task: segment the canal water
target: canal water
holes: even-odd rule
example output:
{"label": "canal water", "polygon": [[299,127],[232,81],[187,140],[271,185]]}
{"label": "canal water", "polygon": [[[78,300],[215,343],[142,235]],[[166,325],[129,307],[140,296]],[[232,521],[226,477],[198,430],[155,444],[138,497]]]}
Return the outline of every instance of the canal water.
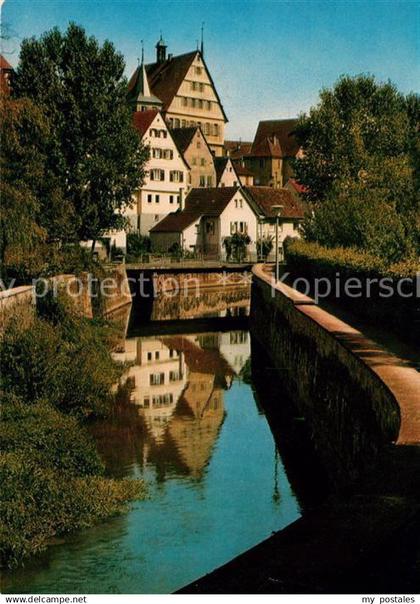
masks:
{"label": "canal water", "polygon": [[127,335],[116,355],[119,360],[129,362],[130,366],[119,386],[118,403],[112,417],[94,424],[91,429],[110,476],[144,479],[148,488],[148,499],[133,504],[127,513],[98,526],[77,533],[54,545],[11,576],[6,577],[5,591],[17,593],[171,593],[228,561],[300,517],[300,507],[291,487],[264,413],[259,405],[250,369],[251,342],[247,326],[221,323],[216,329],[203,329],[195,333],[193,321],[179,333],[173,328],[170,336],[157,333],[144,335],[133,320]]}

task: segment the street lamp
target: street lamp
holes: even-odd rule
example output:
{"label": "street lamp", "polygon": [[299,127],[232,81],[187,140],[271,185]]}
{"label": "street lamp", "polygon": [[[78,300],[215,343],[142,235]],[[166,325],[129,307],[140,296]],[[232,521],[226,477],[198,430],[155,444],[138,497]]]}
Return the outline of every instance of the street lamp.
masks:
{"label": "street lamp", "polygon": [[275,212],[276,218],[275,244],[275,277],[276,283],[279,279],[279,220],[282,210],[284,206],[282,205],[273,205],[271,209]]}
{"label": "street lamp", "polygon": [[262,261],[263,259],[263,221],[265,217],[264,215],[260,215],[259,214],[258,219],[260,230],[259,236],[260,242],[260,256],[258,260],[258,248],[257,251],[257,261]]}

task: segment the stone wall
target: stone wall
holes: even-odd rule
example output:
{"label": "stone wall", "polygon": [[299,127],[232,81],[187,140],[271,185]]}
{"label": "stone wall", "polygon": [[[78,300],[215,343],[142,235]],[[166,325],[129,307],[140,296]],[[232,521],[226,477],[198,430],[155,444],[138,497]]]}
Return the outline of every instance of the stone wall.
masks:
{"label": "stone wall", "polygon": [[12,317],[18,317],[20,323],[29,324],[32,320],[35,314],[35,305],[34,288],[31,286],[21,286],[0,292],[0,331],[4,330],[8,323]]}
{"label": "stone wall", "polygon": [[281,373],[288,394],[295,400],[300,412],[309,423],[317,448],[335,475],[345,474],[347,478],[357,478],[361,469],[375,457],[379,449],[391,443],[420,445],[420,374],[367,338],[363,334],[316,306],[313,300],[280,283],[273,289],[271,276],[265,272],[261,264],[254,268],[251,301],[251,332],[264,347]]}

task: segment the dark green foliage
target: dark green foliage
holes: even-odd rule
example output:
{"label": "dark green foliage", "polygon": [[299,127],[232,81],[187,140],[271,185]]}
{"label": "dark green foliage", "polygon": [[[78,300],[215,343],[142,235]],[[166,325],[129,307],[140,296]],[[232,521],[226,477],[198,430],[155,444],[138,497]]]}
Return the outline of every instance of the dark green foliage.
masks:
{"label": "dark green foliage", "polygon": [[273,238],[272,236],[268,236],[258,240],[256,244],[258,254],[262,256],[262,259],[267,259],[268,256],[271,252],[273,248]]}
{"label": "dark green foliage", "polygon": [[308,188],[307,199],[313,203],[304,223],[303,228],[305,239],[331,247],[351,247],[367,251],[390,264],[408,257],[414,258],[420,254],[420,200],[415,172],[419,164],[419,97],[413,94],[405,97],[390,83],[378,84],[372,76],[345,76],[330,90],[322,90],[319,104],[300,120],[295,132],[305,154],[295,161],[294,167],[297,179]]}
{"label": "dark green foliage", "polygon": [[120,375],[120,369],[110,356],[107,344],[111,334],[107,327],[78,316],[65,308],[64,303],[52,302],[47,296],[40,306],[40,313],[48,317],[49,321],[42,318],[36,318],[30,327],[22,327],[17,321],[11,322],[0,344],[0,352],[2,359],[2,370],[1,381],[4,392],[14,394],[33,404],[44,399],[63,411],[83,416],[107,414],[111,401],[110,391]]}
{"label": "dark green foliage", "polygon": [[25,558],[45,548],[51,538],[92,524],[122,511],[129,500],[142,496],[144,487],[141,482],[128,480],[116,481],[97,476],[75,476],[64,471],[39,463],[28,455],[26,451],[18,450],[11,452],[5,452],[0,455],[0,478],[2,486],[0,530],[1,552],[2,566],[14,567]]}
{"label": "dark green foliage", "polygon": [[0,436],[1,450],[5,453],[10,453],[19,449],[30,459],[38,464],[57,470],[62,470],[73,476],[83,476],[103,473],[103,467],[92,440],[78,422],[76,418],[63,414],[44,401],[30,405],[24,403],[15,396],[5,395],[2,402],[2,422],[0,426]]}
{"label": "dark green foliage", "polygon": [[2,486],[0,524],[1,557],[3,565],[12,567],[21,562],[23,558],[45,548],[52,537],[87,526],[121,511],[129,500],[143,496],[143,483],[139,481],[114,481],[103,477],[104,467],[95,447],[81,420],[87,416],[100,416],[110,411],[111,391],[120,373],[120,369],[112,360],[108,347],[113,332],[104,322],[87,320],[77,316],[66,299],[46,296],[39,305],[39,315],[28,328],[13,322],[9,324],[1,340],[2,374],[2,423],[0,427],[0,478]]}
{"label": "dark green foliage", "polygon": [[403,262],[394,263],[390,265],[382,259],[372,254],[355,249],[347,248],[327,248],[318,244],[290,238],[285,244],[286,257],[288,264],[295,269],[311,266],[314,270],[314,274],[328,271],[333,281],[336,271],[342,271],[348,275],[381,276],[395,278],[405,277],[414,279],[420,267],[417,259],[408,260]]}
{"label": "dark green foliage", "polygon": [[226,257],[227,261],[232,259],[240,262],[244,260],[246,256],[246,249],[251,241],[250,237],[246,234],[239,233],[235,233],[229,237],[226,237],[223,241],[223,245],[225,249],[226,253]]}
{"label": "dark green foliage", "polygon": [[142,256],[151,252],[151,241],[149,236],[143,236],[138,233],[127,233],[127,255],[130,259],[134,261]]}
{"label": "dark green foliage", "polygon": [[74,219],[68,225],[67,239],[96,240],[107,230],[121,227],[122,219],[119,211],[132,204],[132,193],[141,185],[144,174],[143,168],[147,155],[132,124],[131,113],[126,103],[126,81],[123,76],[124,68],[124,59],[107,40],[101,46],[95,38],[87,36],[84,29],[72,23],[63,35],[57,28],[47,32],[39,39],[25,39],[21,44],[20,61],[15,74],[13,90],[16,97],[27,97],[43,109],[51,127],[47,145],[48,167],[60,186],[63,197],[73,210]]}

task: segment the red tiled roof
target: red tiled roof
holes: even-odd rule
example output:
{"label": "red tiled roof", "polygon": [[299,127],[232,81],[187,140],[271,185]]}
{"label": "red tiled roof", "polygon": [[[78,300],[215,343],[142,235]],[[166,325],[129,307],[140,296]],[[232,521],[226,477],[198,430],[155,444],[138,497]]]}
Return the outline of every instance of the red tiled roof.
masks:
{"label": "red tiled roof", "polygon": [[0,54],[0,69],[3,70],[3,69],[7,70],[11,70],[13,69],[9,62],[6,60],[4,56]]}
{"label": "red tiled roof", "polygon": [[133,125],[138,131],[141,135],[143,137],[152,123],[156,116],[159,112],[156,110],[150,110],[148,111],[138,111],[133,113]]}
{"label": "red tiled roof", "polygon": [[233,165],[236,172],[238,176],[254,176],[254,173],[247,167],[243,165],[240,161],[241,160],[235,160],[237,161],[233,161]]}
{"label": "red tiled roof", "polygon": [[150,232],[166,232],[179,233],[183,231],[192,224],[199,219],[202,214],[200,211],[188,211],[184,210],[175,212],[169,214],[151,229]]}
{"label": "red tiled roof", "polygon": [[249,155],[254,156],[283,157],[295,157],[299,150],[299,145],[293,134],[294,129],[297,123],[297,119],[286,119],[282,120],[272,120],[260,121],[257,130]]}
{"label": "red tiled roof", "polygon": [[299,183],[296,179],[291,178],[290,177],[285,185],[289,184],[295,189],[297,193],[302,194],[308,192],[308,188],[305,186]]}
{"label": "red tiled roof", "polygon": [[239,189],[239,187],[224,187],[220,188],[195,188],[191,190],[186,198],[184,210],[168,214],[167,216],[151,229],[151,232],[181,232],[202,216],[219,216],[224,210],[235,194]]}
{"label": "red tiled roof", "polygon": [[303,219],[304,215],[304,204],[296,199],[290,191],[286,189],[277,189],[265,186],[254,186],[250,187],[244,187],[245,192],[250,196],[265,216],[272,219],[276,216],[276,212],[272,207],[276,205],[282,205],[283,208],[280,214],[282,218],[292,218]]}
{"label": "red tiled roof", "polygon": [[219,216],[223,211],[236,193],[240,187],[216,187],[214,188],[196,188],[192,189],[186,198],[185,203],[185,211],[194,211],[199,210],[202,215]]}
{"label": "red tiled roof", "polygon": [[233,159],[237,159],[241,158],[245,155],[249,154],[252,146],[252,142],[239,141],[229,140],[224,140],[224,148],[227,155]]}

